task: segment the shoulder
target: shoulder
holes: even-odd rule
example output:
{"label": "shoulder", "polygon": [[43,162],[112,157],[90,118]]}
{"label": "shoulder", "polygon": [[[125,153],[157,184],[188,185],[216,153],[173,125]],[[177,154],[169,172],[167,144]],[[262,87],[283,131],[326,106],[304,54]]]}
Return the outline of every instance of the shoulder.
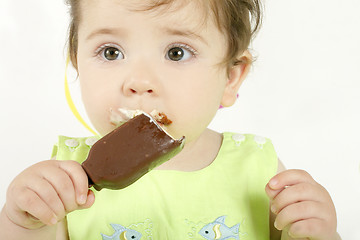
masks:
{"label": "shoulder", "polygon": [[278,157],[272,142],[269,138],[254,134],[246,134],[230,132],[226,132],[223,139],[224,149],[226,149],[227,155],[233,159],[237,162],[237,166],[239,166],[249,173],[254,180],[261,178],[266,182],[273,176],[277,173],[278,167]]}
{"label": "shoulder", "polygon": [[249,151],[272,155],[272,156],[276,156],[275,150],[271,140],[268,138],[261,136],[253,134],[234,133],[232,132],[227,132],[223,133],[223,147],[235,149],[243,151],[247,150],[247,154]]}
{"label": "shoulder", "polygon": [[250,167],[258,172],[262,172],[267,176],[272,174],[276,174],[278,166],[278,158],[274,147],[271,140],[268,138],[253,134],[246,134],[229,132],[225,132],[223,135],[223,144],[219,153],[219,155],[234,159],[240,164],[244,166]]}
{"label": "shoulder", "polygon": [[95,136],[87,137],[74,137],[60,136],[59,135],[57,144],[54,146],[53,150],[52,157],[56,157],[57,160],[74,160],[80,162],[80,163],[85,160],[88,154],[90,149],[95,143],[95,142],[100,138]]}

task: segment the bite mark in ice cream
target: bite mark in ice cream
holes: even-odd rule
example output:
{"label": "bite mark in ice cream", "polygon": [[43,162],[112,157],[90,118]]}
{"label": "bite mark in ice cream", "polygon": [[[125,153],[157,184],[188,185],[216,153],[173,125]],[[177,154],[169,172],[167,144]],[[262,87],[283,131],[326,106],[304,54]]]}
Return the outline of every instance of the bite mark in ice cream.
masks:
{"label": "bite mark in ice cream", "polygon": [[153,110],[150,114],[157,122],[166,126],[171,124],[172,122],[165,114],[156,110]]}
{"label": "bite mark in ice cream", "polygon": [[162,128],[153,117],[145,113],[138,115],[134,112],[134,116],[95,143],[90,150],[87,160],[82,165],[88,176],[89,180],[89,184],[93,185],[97,190],[101,190],[102,188],[117,189],[125,188],[133,183],[150,171],[173,157],[181,151],[184,147],[185,137],[177,140],[172,137],[167,133]]}
{"label": "bite mark in ice cream", "polygon": [[[132,118],[141,114],[145,114],[145,112],[141,110],[130,110],[120,108],[116,110],[110,109],[110,121],[113,125],[118,126],[124,123]],[[166,114],[155,109],[151,111],[149,115],[160,124],[167,126],[171,124],[172,122],[167,116]]]}

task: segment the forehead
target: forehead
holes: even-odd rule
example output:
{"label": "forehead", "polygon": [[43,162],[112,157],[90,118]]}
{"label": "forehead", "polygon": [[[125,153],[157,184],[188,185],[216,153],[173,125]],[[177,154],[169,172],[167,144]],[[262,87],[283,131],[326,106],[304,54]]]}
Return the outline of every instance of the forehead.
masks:
{"label": "forehead", "polygon": [[[99,17],[103,24],[107,22],[115,23],[117,18],[118,19],[129,14],[140,14],[152,20],[157,20],[163,24],[176,26],[177,25],[183,25],[192,26],[194,30],[208,27],[209,23],[209,19],[212,19],[212,12],[210,9],[209,4],[210,0],[105,0],[84,0],[80,2],[80,14],[79,12],[80,20],[79,27],[86,25],[96,25],[99,21]],[[123,24],[132,24],[123,22]]]}
{"label": "forehead", "polygon": [[200,7],[203,8],[207,5],[204,4],[210,1],[208,0],[117,0],[118,3],[122,4],[132,10],[137,11],[149,11],[154,10],[160,12],[175,11],[180,9],[190,4],[194,6]]}

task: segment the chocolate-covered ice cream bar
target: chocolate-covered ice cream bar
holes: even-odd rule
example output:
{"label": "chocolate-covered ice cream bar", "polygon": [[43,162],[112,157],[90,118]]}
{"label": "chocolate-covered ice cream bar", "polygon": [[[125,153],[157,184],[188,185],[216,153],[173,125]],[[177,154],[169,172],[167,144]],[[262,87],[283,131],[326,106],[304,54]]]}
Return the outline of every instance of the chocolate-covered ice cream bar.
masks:
{"label": "chocolate-covered ice cream bar", "polygon": [[173,157],[183,149],[185,138],[183,137],[178,141],[165,132],[155,120],[150,116],[146,114],[141,114],[129,120],[96,142],[92,147],[86,160],[82,165],[88,176],[90,185],[93,185],[96,190],[101,190],[102,188],[115,189],[120,189],[129,186],[151,170],[155,168]]}

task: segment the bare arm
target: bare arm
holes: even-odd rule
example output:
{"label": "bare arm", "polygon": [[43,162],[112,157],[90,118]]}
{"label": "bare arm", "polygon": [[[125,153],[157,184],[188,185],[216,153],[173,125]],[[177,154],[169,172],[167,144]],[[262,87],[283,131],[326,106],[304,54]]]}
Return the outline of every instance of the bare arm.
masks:
{"label": "bare arm", "polygon": [[0,239],[13,240],[20,240],[24,239],[31,240],[68,240],[66,220],[66,215],[71,212],[80,209],[89,208],[94,202],[94,195],[92,191],[88,190],[88,182],[86,174],[78,162],[70,161],[60,161],[50,160],[35,164],[22,172],[13,180],[8,189],[6,203],[0,214]]}
{"label": "bare arm", "polygon": [[66,218],[57,224],[53,226],[45,226],[41,228],[34,230],[30,230],[19,226],[10,221],[3,209],[0,214],[0,239],[14,240],[17,239],[25,239],[29,240],[36,239],[45,239],[52,240],[50,239],[63,240],[69,240],[68,233]]}
{"label": "bare arm", "polygon": [[67,224],[67,219],[65,218],[60,222],[58,223],[57,228],[56,236],[56,240],[69,240]]}
{"label": "bare arm", "polygon": [[52,226],[46,226],[36,229],[33,230],[27,229],[18,225],[14,223],[10,220],[5,212],[4,208],[3,208],[0,214],[0,239],[13,240],[27,239],[28,240],[38,240],[43,239],[50,240],[54,239],[55,240],[56,229],[56,225]]}

